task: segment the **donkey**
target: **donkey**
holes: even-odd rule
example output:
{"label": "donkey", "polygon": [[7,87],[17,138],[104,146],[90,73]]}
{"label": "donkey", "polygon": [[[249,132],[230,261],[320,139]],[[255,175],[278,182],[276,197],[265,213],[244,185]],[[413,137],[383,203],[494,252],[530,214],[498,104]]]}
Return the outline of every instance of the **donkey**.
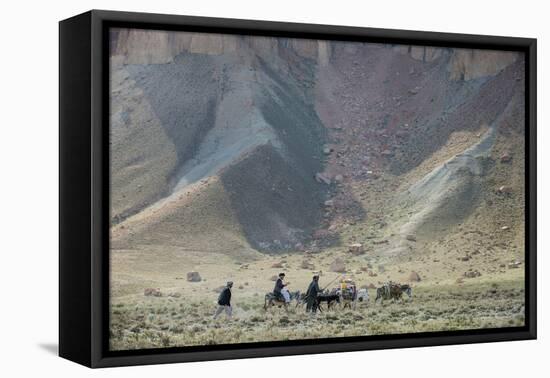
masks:
{"label": "donkey", "polygon": [[327,303],[327,309],[331,309],[334,304],[339,304],[340,302],[340,296],[341,295],[328,293],[329,294],[319,294],[316,299],[316,305],[317,309],[321,312],[323,311],[321,305],[322,301]]}
{"label": "donkey", "polygon": [[412,287],[407,284],[402,285],[400,284],[391,284],[389,285],[385,285],[381,287],[377,288],[376,294],[375,304],[380,298],[381,304],[385,298],[386,299],[398,300],[398,299],[402,300],[403,293],[407,294],[410,300],[412,297]]}
{"label": "donkey", "polygon": [[[282,297],[276,297],[273,292],[265,293],[264,302],[264,311],[271,307],[275,306],[279,307],[283,307],[287,312],[289,303],[285,302]],[[290,296],[290,303],[294,300],[297,302],[297,306],[300,302],[301,295],[300,291],[296,291],[292,292],[289,292]]]}

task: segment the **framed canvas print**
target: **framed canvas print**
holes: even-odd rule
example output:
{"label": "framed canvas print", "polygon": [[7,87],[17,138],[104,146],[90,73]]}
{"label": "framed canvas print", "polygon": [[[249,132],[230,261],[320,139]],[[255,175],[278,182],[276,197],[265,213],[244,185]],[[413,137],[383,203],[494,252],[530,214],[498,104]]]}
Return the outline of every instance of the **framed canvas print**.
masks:
{"label": "framed canvas print", "polygon": [[191,361],[527,339],[536,338],[536,198],[535,189],[536,41],[532,39],[101,11],[92,11],[60,22],[60,356],[91,367]]}

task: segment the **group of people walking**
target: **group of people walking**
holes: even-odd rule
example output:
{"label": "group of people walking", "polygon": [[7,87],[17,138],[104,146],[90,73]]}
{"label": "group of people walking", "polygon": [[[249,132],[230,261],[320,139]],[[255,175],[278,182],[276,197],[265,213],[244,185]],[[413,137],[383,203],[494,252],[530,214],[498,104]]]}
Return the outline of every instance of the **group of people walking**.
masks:
{"label": "group of people walking", "polygon": [[[231,290],[233,286],[233,282],[229,281],[220,293],[217,302],[218,306],[214,315],[214,320],[224,311],[228,320],[232,317],[231,294]],[[319,286],[319,275],[314,275],[311,282],[308,287],[304,299],[306,303],[306,312],[311,312],[315,313],[317,309],[317,298],[321,290]],[[280,273],[275,283],[273,294],[277,300],[283,301],[289,303],[292,298],[288,289],[289,282],[284,282],[285,273]]]}

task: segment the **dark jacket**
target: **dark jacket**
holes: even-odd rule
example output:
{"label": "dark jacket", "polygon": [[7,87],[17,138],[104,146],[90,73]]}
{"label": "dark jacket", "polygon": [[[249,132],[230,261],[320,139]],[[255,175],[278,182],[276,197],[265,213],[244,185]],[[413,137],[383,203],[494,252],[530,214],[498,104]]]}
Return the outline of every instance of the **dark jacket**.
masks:
{"label": "dark jacket", "polygon": [[307,290],[306,294],[306,298],[308,299],[312,299],[316,298],[320,290],[319,288],[318,281],[313,280],[310,284]]}
{"label": "dark jacket", "polygon": [[278,278],[275,284],[275,286],[273,292],[276,294],[280,294],[281,292],[281,291],[285,285],[283,284],[283,280],[280,278]]}
{"label": "dark jacket", "polygon": [[225,287],[220,294],[218,300],[218,304],[224,306],[230,306],[231,292],[230,288],[229,287]]}

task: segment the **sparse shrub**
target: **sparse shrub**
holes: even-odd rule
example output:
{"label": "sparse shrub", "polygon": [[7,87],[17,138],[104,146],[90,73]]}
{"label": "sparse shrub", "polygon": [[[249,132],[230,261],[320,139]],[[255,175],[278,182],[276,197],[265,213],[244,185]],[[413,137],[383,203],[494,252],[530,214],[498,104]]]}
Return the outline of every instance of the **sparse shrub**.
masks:
{"label": "sparse shrub", "polygon": [[183,333],[184,331],[183,327],[182,327],[178,325],[171,327],[170,330],[172,333],[179,334]]}
{"label": "sparse shrub", "polygon": [[291,323],[288,317],[284,316],[279,319],[279,324],[283,325],[287,325],[291,324]]}

